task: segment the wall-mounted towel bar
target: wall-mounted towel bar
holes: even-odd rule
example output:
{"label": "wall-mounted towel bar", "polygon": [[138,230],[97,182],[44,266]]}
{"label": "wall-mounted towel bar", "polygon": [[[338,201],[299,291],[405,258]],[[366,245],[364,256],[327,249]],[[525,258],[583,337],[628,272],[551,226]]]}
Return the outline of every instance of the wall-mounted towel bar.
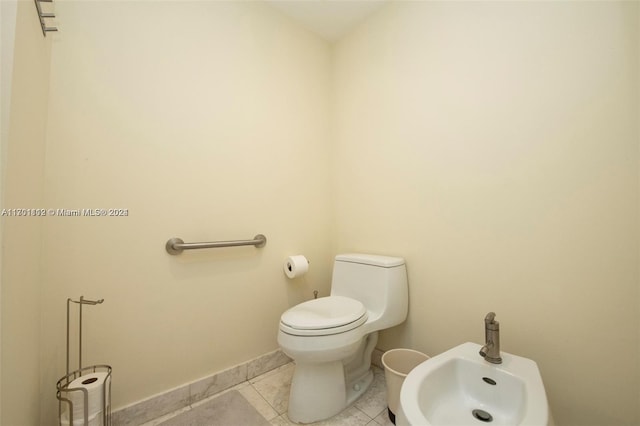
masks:
{"label": "wall-mounted towel bar", "polygon": [[54,18],[56,17],[54,13],[46,12],[42,10],[41,2],[50,3],[54,0],[34,0],[39,18],[42,31],[45,38],[47,32],[53,32],[58,31],[58,27],[51,27],[47,25],[45,18]]}
{"label": "wall-mounted towel bar", "polygon": [[176,255],[182,253],[183,250],[230,247],[252,245],[258,248],[265,247],[267,240],[263,234],[258,234],[251,240],[220,241],[218,242],[207,242],[185,243],[181,238],[173,238],[167,241],[165,247],[167,252],[172,255]]}

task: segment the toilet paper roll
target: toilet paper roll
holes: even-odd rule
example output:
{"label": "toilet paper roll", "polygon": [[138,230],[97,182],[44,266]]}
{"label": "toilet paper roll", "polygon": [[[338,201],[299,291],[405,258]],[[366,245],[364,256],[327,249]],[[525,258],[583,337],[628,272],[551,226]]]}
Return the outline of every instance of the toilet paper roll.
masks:
{"label": "toilet paper roll", "polygon": [[[104,408],[104,398],[105,386],[108,392],[109,382],[105,383],[107,376],[107,372],[96,372],[94,373],[86,374],[72,381],[68,387],[69,391],[64,394],[73,403],[73,422],[75,426],[77,418],[84,420],[84,414],[85,394],[82,390],[70,391],[73,389],[87,389],[88,418],[93,419],[97,414],[102,412]],[[67,423],[68,421],[68,413],[64,413],[67,415]]]}
{"label": "toilet paper roll", "polygon": [[305,256],[301,255],[296,255],[292,256],[289,256],[286,260],[283,267],[284,271],[288,278],[295,278],[305,274],[309,268],[309,263]]}
{"label": "toilet paper roll", "polygon": [[[71,425],[68,414],[68,412],[64,412],[60,420],[61,426],[86,426],[84,420],[84,416],[82,415],[78,418],[74,417],[73,421],[73,425]],[[92,417],[88,418],[88,426],[104,426],[104,417],[102,412],[98,412]]]}

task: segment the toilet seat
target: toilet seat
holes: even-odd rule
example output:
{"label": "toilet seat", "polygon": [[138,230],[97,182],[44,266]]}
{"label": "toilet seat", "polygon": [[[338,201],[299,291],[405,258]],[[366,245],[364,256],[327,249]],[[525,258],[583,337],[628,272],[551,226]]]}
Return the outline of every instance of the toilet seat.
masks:
{"label": "toilet seat", "polygon": [[305,302],[291,308],[282,314],[280,324],[280,329],[287,334],[302,336],[318,336],[342,333],[358,327],[367,321],[367,311],[363,304],[357,300],[342,296],[330,296]]}

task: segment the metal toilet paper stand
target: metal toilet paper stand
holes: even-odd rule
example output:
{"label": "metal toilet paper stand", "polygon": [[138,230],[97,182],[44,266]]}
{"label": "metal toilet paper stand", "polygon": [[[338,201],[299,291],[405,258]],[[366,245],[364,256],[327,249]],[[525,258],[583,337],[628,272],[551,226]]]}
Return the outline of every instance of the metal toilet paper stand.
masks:
{"label": "metal toilet paper stand", "polygon": [[[104,299],[94,300],[85,299],[81,295],[78,301],[67,299],[66,359],[66,375],[59,379],[57,383],[57,394],[59,413],[59,426],[90,426],[111,426],[111,376],[112,368],[108,365],[93,365],[82,368],[82,311],[83,305],[95,305],[103,303]],[[83,376],[92,373],[102,373],[107,374],[102,384],[102,391],[101,412],[89,419],[89,391],[83,387],[70,387],[73,381]],[[70,332],[70,303],[79,304],[79,341],[78,348],[79,352],[78,359],[79,369],[69,372]],[[80,423],[80,419],[74,419],[74,400],[77,405],[79,400],[83,402],[83,418],[84,422]],[[64,419],[63,405],[66,405],[68,416]],[[93,378],[86,381],[90,383],[97,380]]]}

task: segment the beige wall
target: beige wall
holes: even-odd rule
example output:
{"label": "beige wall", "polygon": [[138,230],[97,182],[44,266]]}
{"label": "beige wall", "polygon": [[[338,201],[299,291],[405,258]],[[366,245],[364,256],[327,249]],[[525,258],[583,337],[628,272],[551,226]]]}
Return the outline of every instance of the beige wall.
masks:
{"label": "beige wall", "polygon": [[[39,363],[40,345],[40,268],[43,219],[32,217],[18,217],[4,216],[3,220],[2,291],[1,297],[2,357],[2,410],[0,423],[4,425],[16,425],[39,424],[40,372]],[[3,153],[6,157],[7,168],[3,171],[3,208],[37,208],[43,204],[43,182],[50,53],[50,41],[43,38],[33,2],[19,0],[16,14],[12,82],[8,136],[3,142]],[[55,382],[47,386],[48,393],[55,394]]]}
{"label": "beige wall", "polygon": [[[104,304],[86,309],[85,364],[108,363],[114,367],[113,402],[115,409],[276,349],[279,315],[291,305],[312,297],[314,288],[328,294],[330,266],[328,223],[330,217],[328,159],[329,46],[260,2],[155,2],[151,8],[148,2],[58,2],[61,30],[53,47],[46,172],[46,205],[51,208],[128,208],[129,217],[47,217],[44,241],[42,366],[44,382],[51,384],[64,373],[65,301],[67,297],[105,298]],[[249,247],[198,251],[170,257],[165,250],[165,241],[176,236],[188,242],[249,239],[259,232],[267,235],[268,243],[262,250]],[[311,260],[311,270],[303,279],[288,280],[281,269],[287,255],[303,253]],[[43,396],[43,418],[54,410],[53,392]]]}
{"label": "beige wall", "polygon": [[570,2],[523,3],[519,2],[399,2],[383,10],[336,46],[334,62],[336,242],[338,250],[362,250],[406,256],[410,283],[410,314],[407,324],[382,333],[380,344],[384,349],[407,345],[434,355],[465,341],[483,341],[483,316],[492,309],[501,323],[502,349],[538,361],[558,425],[639,424],[639,382],[638,169],[638,3]]}
{"label": "beige wall", "polygon": [[[638,177],[640,180],[640,83],[636,87],[636,97],[635,101],[636,105],[636,114],[638,150]],[[637,38],[640,38],[640,7],[636,7],[636,22],[638,35]],[[638,67],[640,68],[640,42],[638,42],[637,47],[638,53],[636,57],[636,63],[639,63]],[[640,354],[640,326],[638,329],[639,336],[638,341],[638,350]],[[640,311],[640,288],[638,294],[638,299],[639,313]],[[637,396],[638,398],[637,403],[640,407],[640,390]],[[640,270],[640,251],[639,249],[638,267]],[[640,195],[638,198],[639,206],[640,211]],[[640,356],[637,361],[640,366]],[[638,387],[640,388],[640,376],[638,381],[639,381]],[[640,234],[639,236],[639,246],[640,244]],[[640,189],[640,183],[639,185],[639,191]]]}
{"label": "beige wall", "polygon": [[[396,2],[380,12],[333,48],[257,2],[108,2],[56,2],[62,32],[43,40],[32,3],[24,0],[18,14],[11,128],[4,206],[37,205],[53,209],[128,208],[129,217],[61,217],[5,219],[2,282],[2,424],[46,424],[55,418],[54,382],[65,373],[65,298],[105,298],[104,305],[86,309],[84,364],[109,363],[114,367],[114,407],[120,407],[275,349],[278,317],[285,308],[309,297],[315,288],[327,294],[332,254],[354,250],[403,255],[407,260],[411,290],[411,311],[408,323],[382,334],[380,347],[410,346],[433,355],[464,341],[482,341],[484,313],[494,309],[502,323],[503,349],[538,361],[558,425],[637,424],[640,397],[639,186],[639,9],[637,3],[470,3]],[[171,257],[163,250],[166,239],[176,236],[188,241],[249,238],[258,233],[268,235],[267,247],[202,251]],[[303,252],[313,261],[306,278],[288,282],[280,269],[285,256]],[[49,94],[49,45],[53,38]]]}

